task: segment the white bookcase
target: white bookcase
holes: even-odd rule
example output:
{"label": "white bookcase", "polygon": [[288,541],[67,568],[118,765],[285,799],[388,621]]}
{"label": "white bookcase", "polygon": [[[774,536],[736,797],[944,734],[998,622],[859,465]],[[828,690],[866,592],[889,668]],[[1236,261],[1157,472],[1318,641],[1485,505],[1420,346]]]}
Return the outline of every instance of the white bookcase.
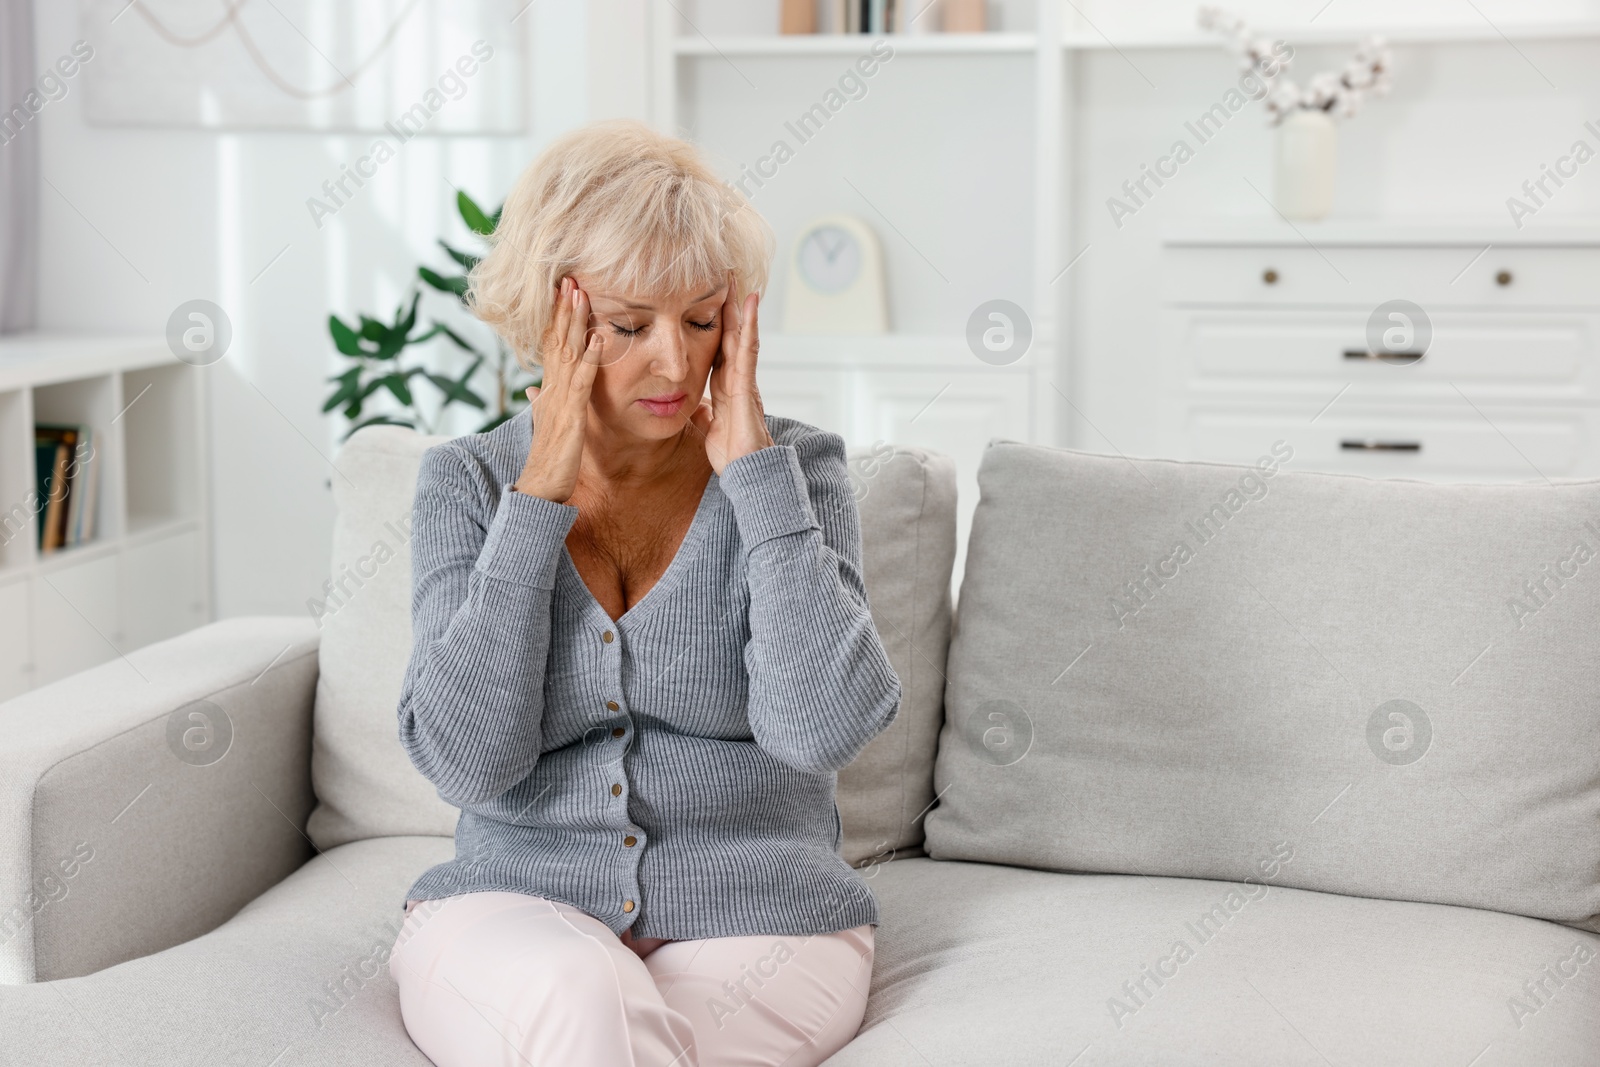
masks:
{"label": "white bookcase", "polygon": [[[1069,391],[1058,350],[1068,241],[1064,228],[1065,53],[1061,4],[1004,0],[992,6],[1002,30],[976,34],[890,34],[895,76],[881,78],[798,151],[781,187],[764,188],[751,199],[773,226],[780,240],[764,315],[761,382],[766,408],[840,433],[852,447],[886,443],[931,448],[954,457],[958,479],[958,546],[953,588],[959,591],[982,451],[994,436],[1053,445],[1064,438],[1059,408]],[[867,35],[779,36],[775,5],[734,0],[652,0],[652,124],[696,142],[731,176],[785,132],[772,116],[800,114],[881,38]],[[779,332],[792,240],[810,218],[834,211],[855,213],[877,234],[885,254],[891,333],[871,336],[786,336]],[[1019,360],[999,367],[979,359],[966,343],[966,320],[979,305],[1000,298],[1024,308],[1033,329],[1030,347]]]}
{"label": "white bookcase", "polygon": [[[0,338],[0,669],[0,701],[207,622],[212,616],[207,501],[207,436],[201,370],[175,360],[161,340],[34,334]],[[93,429],[99,484],[93,537],[82,544],[42,554],[38,541],[35,492],[34,426],[37,422],[88,425]]]}

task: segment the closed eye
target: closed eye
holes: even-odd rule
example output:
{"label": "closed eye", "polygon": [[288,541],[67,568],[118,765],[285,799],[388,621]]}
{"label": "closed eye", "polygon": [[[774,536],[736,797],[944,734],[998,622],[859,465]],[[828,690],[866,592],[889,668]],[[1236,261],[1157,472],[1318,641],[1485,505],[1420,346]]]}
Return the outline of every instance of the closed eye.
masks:
{"label": "closed eye", "polygon": [[[615,332],[620,336],[630,337],[635,336],[642,331],[645,327],[630,328],[613,322],[610,324]],[[717,321],[715,317],[705,323],[690,321],[689,325],[694,329],[704,332],[713,331],[717,325]]]}

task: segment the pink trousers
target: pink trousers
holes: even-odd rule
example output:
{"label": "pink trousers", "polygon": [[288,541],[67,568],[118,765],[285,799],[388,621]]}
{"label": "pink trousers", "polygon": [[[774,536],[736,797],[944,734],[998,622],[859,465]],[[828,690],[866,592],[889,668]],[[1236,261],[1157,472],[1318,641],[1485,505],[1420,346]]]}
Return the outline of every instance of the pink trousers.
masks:
{"label": "pink trousers", "polygon": [[724,1065],[814,1067],[853,1039],[864,1014],[875,952],[872,925],[819,935],[758,935],[679,941],[630,947],[602,922],[567,904],[513,892],[482,892],[417,903],[410,908],[389,959],[389,971],[398,984],[402,1017],[413,1042],[439,1067],[720,1067]]}

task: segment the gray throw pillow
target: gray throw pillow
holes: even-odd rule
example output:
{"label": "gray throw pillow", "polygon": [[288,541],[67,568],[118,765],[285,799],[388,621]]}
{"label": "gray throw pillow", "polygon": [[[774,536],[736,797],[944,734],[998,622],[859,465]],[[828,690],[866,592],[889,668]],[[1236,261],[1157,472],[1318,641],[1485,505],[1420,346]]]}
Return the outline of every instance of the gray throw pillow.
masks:
{"label": "gray throw pillow", "polygon": [[1255,467],[1118,458],[993,440],[980,463],[980,487],[949,660],[949,682],[935,778],[942,800],[926,820],[930,856],[1050,869],[1212,878],[1495,909],[1600,931],[1600,482],[1451,485],[1296,472],[1292,442],[1274,442]]}

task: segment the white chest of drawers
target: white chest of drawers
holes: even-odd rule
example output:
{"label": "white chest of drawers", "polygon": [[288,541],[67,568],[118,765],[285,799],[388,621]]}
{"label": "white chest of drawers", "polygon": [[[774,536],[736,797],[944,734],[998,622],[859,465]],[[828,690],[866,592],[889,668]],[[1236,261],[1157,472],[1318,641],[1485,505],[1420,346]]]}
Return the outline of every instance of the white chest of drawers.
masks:
{"label": "white chest of drawers", "polygon": [[[1162,375],[1173,453],[1184,458],[1249,463],[1279,438],[1293,446],[1297,468],[1445,481],[1518,481],[1600,476],[1600,226],[1516,230],[1505,226],[1253,225],[1191,227],[1165,234],[1162,256]],[[1375,359],[1368,346],[1368,322],[1380,305],[1399,298],[1421,307],[1431,328],[1431,342],[1419,360]]]}

